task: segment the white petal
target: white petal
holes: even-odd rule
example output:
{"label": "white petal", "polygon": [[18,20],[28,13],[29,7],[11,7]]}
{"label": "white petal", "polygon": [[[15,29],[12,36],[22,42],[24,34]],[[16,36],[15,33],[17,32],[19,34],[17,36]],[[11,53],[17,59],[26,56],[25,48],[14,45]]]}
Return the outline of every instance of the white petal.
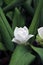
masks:
{"label": "white petal", "polygon": [[22,43],[26,43],[29,39],[33,37],[34,35],[29,34],[25,39],[22,39]]}
{"label": "white petal", "polygon": [[29,36],[29,39],[33,37],[35,35],[29,34],[28,38]]}
{"label": "white petal", "polygon": [[20,42],[14,38],[13,37],[12,42],[14,42],[20,44]]}
{"label": "white petal", "polygon": [[29,34],[29,31],[27,27],[25,26],[23,27],[25,31]]}
{"label": "white petal", "polygon": [[13,37],[12,42],[14,42],[18,44],[24,44],[24,42],[22,41],[16,40],[16,38],[14,38]]}
{"label": "white petal", "polygon": [[15,38],[21,42],[25,41],[28,35],[24,33],[22,34],[23,33],[18,33],[16,37]]}
{"label": "white petal", "polygon": [[16,38],[20,38],[25,39],[23,38],[27,37],[28,34],[26,30],[23,29],[25,28],[19,28],[17,34]]}
{"label": "white petal", "polygon": [[18,27],[16,27],[14,31],[14,36],[16,36],[18,31]]}
{"label": "white petal", "polygon": [[34,35],[29,34],[25,39],[25,42],[29,41],[28,40],[34,36]]}
{"label": "white petal", "polygon": [[16,42],[18,41],[14,38],[13,37],[12,42]]}
{"label": "white petal", "polygon": [[15,38],[22,43],[25,39],[23,36],[19,35],[16,37]]}
{"label": "white petal", "polygon": [[40,36],[43,40],[43,27],[40,27],[38,30],[39,37]]}
{"label": "white petal", "polygon": [[15,37],[17,40],[21,42],[22,41],[22,37],[19,35],[16,37]]}

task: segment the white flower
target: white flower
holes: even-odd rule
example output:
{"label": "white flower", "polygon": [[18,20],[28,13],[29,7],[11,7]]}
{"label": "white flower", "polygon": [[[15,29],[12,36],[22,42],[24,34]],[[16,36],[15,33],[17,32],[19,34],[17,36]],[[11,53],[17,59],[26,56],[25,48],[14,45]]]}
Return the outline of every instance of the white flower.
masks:
{"label": "white flower", "polygon": [[30,38],[34,36],[34,35],[29,34],[29,32],[26,26],[22,27],[24,28],[19,27],[21,28],[16,27],[14,31],[14,39],[13,37],[12,42],[15,42],[19,44],[23,44],[27,42]]}
{"label": "white flower", "polygon": [[38,30],[38,34],[42,40],[43,38],[43,27],[40,27]]}

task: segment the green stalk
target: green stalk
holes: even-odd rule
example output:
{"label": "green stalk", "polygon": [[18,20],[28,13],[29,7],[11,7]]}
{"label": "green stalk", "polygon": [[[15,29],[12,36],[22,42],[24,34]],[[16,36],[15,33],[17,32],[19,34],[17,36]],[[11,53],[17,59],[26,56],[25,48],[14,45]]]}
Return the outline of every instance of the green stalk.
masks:
{"label": "green stalk", "polygon": [[7,49],[8,50],[13,51],[14,47],[14,45],[11,40],[11,38],[9,34],[5,25],[1,17],[0,18],[0,32],[2,37],[2,41],[3,41]]}
{"label": "green stalk", "polygon": [[39,26],[39,20],[38,22],[41,11],[43,2],[42,0],[39,0],[39,3],[36,9],[35,14],[33,18],[32,22],[29,28],[29,32],[32,34],[36,35],[38,26]]}
{"label": "green stalk", "polygon": [[5,16],[1,7],[0,8],[0,15],[3,21],[3,22],[5,25],[12,39],[13,35],[13,32]]}

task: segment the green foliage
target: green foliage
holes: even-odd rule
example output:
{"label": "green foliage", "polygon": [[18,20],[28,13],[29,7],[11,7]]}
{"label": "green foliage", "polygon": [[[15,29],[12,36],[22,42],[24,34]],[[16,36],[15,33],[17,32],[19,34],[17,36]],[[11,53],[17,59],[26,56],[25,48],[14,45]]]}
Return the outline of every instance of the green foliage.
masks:
{"label": "green foliage", "polygon": [[[12,53],[9,65],[28,65],[33,64],[31,63],[35,61],[35,64],[37,62],[37,58],[36,61],[35,59],[37,56],[40,57],[41,62],[40,60],[41,63],[42,61],[42,65],[43,65],[43,47],[41,44],[39,47],[40,42],[39,44],[40,41],[43,45],[43,40],[41,40],[39,36],[36,36],[38,27],[43,26],[43,0],[0,0],[0,49],[1,51],[5,51],[8,50],[12,52],[13,50],[13,53]],[[29,28],[30,35],[31,34],[35,35],[32,39],[28,40],[32,42],[28,45],[18,45],[14,43],[12,43],[12,39],[14,34],[13,33],[14,30],[16,26],[21,27],[25,26],[25,24],[28,25],[28,23],[31,23],[30,27]],[[35,40],[39,42],[37,42],[37,47],[32,45],[31,43],[35,41]],[[33,17],[32,23],[30,20],[29,18],[32,18]],[[28,19],[30,22],[26,21]],[[8,23],[11,21],[11,24]],[[35,39],[36,38],[38,39]]]}
{"label": "green foliage", "polygon": [[34,4],[33,2],[34,7],[35,11],[39,2],[39,0],[33,0]]}
{"label": "green foliage", "polygon": [[3,44],[3,43],[0,42],[0,50],[5,51],[6,50]]}
{"label": "green foliage", "polygon": [[3,0],[0,0],[0,6],[4,5],[3,4]]}
{"label": "green foliage", "polygon": [[4,0],[5,3],[8,4],[12,3],[12,1],[17,1],[15,0]]}
{"label": "green foliage", "polygon": [[43,27],[43,5],[42,8],[39,20],[40,24],[39,22],[39,27]]}
{"label": "green foliage", "polygon": [[0,8],[0,15],[8,31],[12,39],[13,35],[13,32],[5,16],[3,12],[2,8]]}
{"label": "green foliage", "polygon": [[[42,0],[40,1],[39,2],[39,3],[36,9],[32,22],[29,28],[29,32],[32,34],[36,35],[38,26],[39,26],[39,18],[41,11],[43,2],[42,4]],[[32,41],[34,40],[33,38]]]}
{"label": "green foliage", "polygon": [[2,38],[3,43],[4,42],[6,47],[8,50],[13,51],[14,47],[13,42],[12,44],[11,38],[7,29],[1,17],[0,18],[0,31]]}
{"label": "green foliage", "polygon": [[36,57],[29,52],[28,51],[25,46],[19,45],[18,45],[15,50],[13,54],[12,53],[12,57],[9,65],[29,65],[34,59]]}
{"label": "green foliage", "polygon": [[12,26],[13,30],[14,30],[16,26],[21,27],[23,27],[25,24],[25,20],[21,13],[20,12],[16,7],[15,10],[13,20]]}
{"label": "green foliage", "polygon": [[41,39],[41,38],[38,34],[36,37],[36,42],[38,42],[38,46],[39,44],[42,48],[43,46],[43,39]]}
{"label": "green foliage", "polygon": [[35,34],[36,34],[36,31],[38,27],[39,21],[38,21],[40,14],[42,6],[42,1],[39,1],[38,7],[36,9],[35,14],[33,18],[32,22],[29,29],[30,33]]}
{"label": "green foliage", "polygon": [[14,12],[10,11],[5,15],[12,21],[13,17],[13,13]]}
{"label": "green foliage", "polygon": [[38,53],[38,54],[40,57],[42,61],[42,65],[43,63],[43,48],[39,48],[31,45],[32,49],[37,53]]}
{"label": "green foliage", "polygon": [[32,17],[34,13],[34,10],[31,6],[32,0],[26,0],[23,5],[23,7],[27,10],[28,14],[30,14]]}
{"label": "green foliage", "polygon": [[21,0],[4,0],[6,4],[9,4],[13,2],[16,3],[20,1],[23,1]]}

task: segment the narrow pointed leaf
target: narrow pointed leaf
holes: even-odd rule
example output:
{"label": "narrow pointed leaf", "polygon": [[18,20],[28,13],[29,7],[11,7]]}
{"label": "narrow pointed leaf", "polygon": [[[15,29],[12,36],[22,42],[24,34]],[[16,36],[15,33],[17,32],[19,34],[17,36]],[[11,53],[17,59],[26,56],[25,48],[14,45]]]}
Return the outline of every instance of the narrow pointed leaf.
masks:
{"label": "narrow pointed leaf", "polygon": [[9,34],[5,25],[1,17],[0,18],[0,32],[2,37],[2,41],[3,41],[5,45],[8,50],[13,51],[14,47],[14,45],[11,40],[11,38]]}
{"label": "narrow pointed leaf", "polygon": [[14,30],[16,26],[21,27],[23,27],[25,24],[25,20],[23,16],[22,16],[20,12],[16,7],[15,9],[14,16],[12,26],[12,27]]}
{"label": "narrow pointed leaf", "polygon": [[12,22],[13,16],[13,12],[11,11],[7,13],[6,15]]}
{"label": "narrow pointed leaf", "polygon": [[3,12],[2,8],[0,8],[0,15],[8,31],[12,39],[13,35],[13,32],[5,16]]}
{"label": "narrow pointed leaf", "polygon": [[[32,34],[36,35],[38,26],[39,26],[39,20],[38,22],[41,11],[43,2],[42,0],[40,0],[36,9],[35,14],[33,18],[32,22],[29,28],[29,32]],[[33,40],[34,40],[34,39],[33,38]]]}

